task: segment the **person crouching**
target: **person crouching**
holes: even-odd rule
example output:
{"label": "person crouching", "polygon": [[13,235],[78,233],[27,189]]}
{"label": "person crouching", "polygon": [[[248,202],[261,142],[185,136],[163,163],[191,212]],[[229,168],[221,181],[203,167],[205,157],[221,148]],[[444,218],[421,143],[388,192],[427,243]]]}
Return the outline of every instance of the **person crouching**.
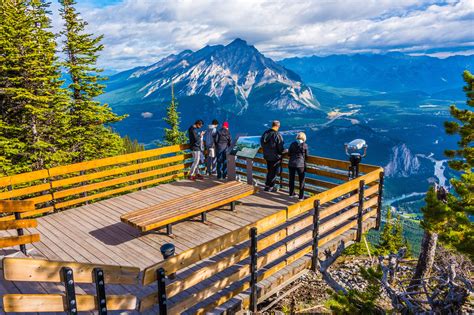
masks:
{"label": "person crouching", "polygon": [[299,184],[299,200],[303,200],[304,198],[305,177],[306,167],[306,162],[308,155],[308,147],[306,143],[306,137],[305,133],[301,132],[297,135],[296,140],[291,144],[288,151],[289,155],[289,161],[288,165],[289,171],[289,193],[290,197],[295,197],[295,180],[296,174],[298,174]]}

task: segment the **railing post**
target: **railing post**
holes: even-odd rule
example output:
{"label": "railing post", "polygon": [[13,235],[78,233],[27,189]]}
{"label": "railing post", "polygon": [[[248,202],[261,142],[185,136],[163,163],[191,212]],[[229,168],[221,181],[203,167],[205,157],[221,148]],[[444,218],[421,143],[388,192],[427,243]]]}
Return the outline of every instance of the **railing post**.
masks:
{"label": "railing post", "polygon": [[[20,248],[21,252],[23,252],[24,255],[27,255],[26,245],[24,244],[20,244]],[[21,216],[19,212],[14,212],[15,220],[20,220],[21,218]],[[17,235],[20,236],[24,235],[24,232],[22,228],[18,229],[17,230]]]}
{"label": "railing post", "polygon": [[107,300],[105,291],[105,287],[104,272],[101,268],[94,268],[93,271],[95,284],[96,286],[96,301],[98,309],[98,314],[101,315],[107,315]]}
{"label": "railing post", "polygon": [[53,179],[50,173],[50,169],[48,168],[46,168],[47,174],[48,172],[47,180],[49,184],[49,188],[48,191],[51,196],[51,201],[47,203],[50,204],[51,204],[53,208],[53,212],[56,212],[56,201],[54,195],[53,183]]}
{"label": "railing post", "polygon": [[166,277],[165,272],[163,268],[159,268],[157,271],[157,280],[158,294],[158,298],[159,314],[162,315],[167,315],[167,303],[166,286],[165,279]]}
{"label": "railing post", "polygon": [[360,242],[362,238],[362,229],[363,223],[362,221],[363,217],[364,203],[364,191],[365,181],[361,180],[359,184],[359,188],[358,192],[359,196],[358,213],[357,218],[357,231],[356,242]]}
{"label": "railing post", "polygon": [[70,267],[64,267],[60,270],[62,271],[63,280],[65,288],[66,298],[66,312],[70,315],[77,315],[78,313],[76,296],[75,291],[75,286],[74,282],[73,271]]}
{"label": "railing post", "polygon": [[315,200],[314,203],[313,225],[313,234],[312,255],[312,259],[311,270],[315,272],[319,267],[319,249],[318,245],[319,231],[319,219],[320,215],[319,210],[320,204],[320,200]]}
{"label": "railing post", "polygon": [[250,229],[250,286],[250,303],[249,310],[253,313],[257,312],[257,229],[258,228],[254,227]]}
{"label": "railing post", "polygon": [[247,184],[252,185],[253,185],[253,159],[247,158],[246,159],[246,168]]}
{"label": "railing post", "polygon": [[379,175],[379,189],[378,194],[377,209],[376,228],[378,230],[380,229],[382,213],[382,200],[384,180],[384,172],[381,172]]}

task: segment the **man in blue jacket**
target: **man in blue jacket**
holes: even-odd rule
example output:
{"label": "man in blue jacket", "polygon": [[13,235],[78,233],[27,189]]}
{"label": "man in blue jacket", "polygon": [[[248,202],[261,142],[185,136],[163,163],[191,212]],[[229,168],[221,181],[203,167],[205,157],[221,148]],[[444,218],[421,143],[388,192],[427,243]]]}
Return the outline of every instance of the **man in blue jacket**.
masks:
{"label": "man in blue jacket", "polygon": [[279,130],[280,126],[280,122],[276,120],[272,122],[272,127],[266,131],[264,133],[261,137],[260,142],[263,149],[263,154],[266,161],[267,167],[267,172],[265,186],[265,191],[277,192],[278,188],[275,186],[276,180],[277,175],[280,173],[283,153],[285,152],[284,147],[284,142],[282,137],[278,130]]}

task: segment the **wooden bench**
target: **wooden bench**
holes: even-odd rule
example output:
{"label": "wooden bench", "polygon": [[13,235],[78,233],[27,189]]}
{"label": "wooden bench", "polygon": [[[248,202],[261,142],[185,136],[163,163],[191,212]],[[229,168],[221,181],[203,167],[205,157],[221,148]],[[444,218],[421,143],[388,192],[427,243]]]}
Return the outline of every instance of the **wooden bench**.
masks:
{"label": "wooden bench", "polygon": [[235,201],[255,193],[259,190],[256,187],[236,181],[231,181],[217,186],[174,199],[149,207],[132,211],[121,216],[121,221],[130,225],[138,229],[142,232],[145,232],[166,226],[168,235],[172,235],[172,224],[198,215],[202,215],[202,221],[205,222],[206,218],[206,212],[227,204],[231,204],[231,210],[235,211]]}

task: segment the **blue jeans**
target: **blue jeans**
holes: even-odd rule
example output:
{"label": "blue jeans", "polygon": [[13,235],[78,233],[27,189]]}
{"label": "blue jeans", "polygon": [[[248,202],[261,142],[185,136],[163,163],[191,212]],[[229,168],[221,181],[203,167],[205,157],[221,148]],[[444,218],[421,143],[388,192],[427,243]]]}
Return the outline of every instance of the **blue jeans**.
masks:
{"label": "blue jeans", "polygon": [[218,153],[217,158],[217,177],[220,178],[226,178],[227,176],[227,161],[226,150],[223,151]]}

